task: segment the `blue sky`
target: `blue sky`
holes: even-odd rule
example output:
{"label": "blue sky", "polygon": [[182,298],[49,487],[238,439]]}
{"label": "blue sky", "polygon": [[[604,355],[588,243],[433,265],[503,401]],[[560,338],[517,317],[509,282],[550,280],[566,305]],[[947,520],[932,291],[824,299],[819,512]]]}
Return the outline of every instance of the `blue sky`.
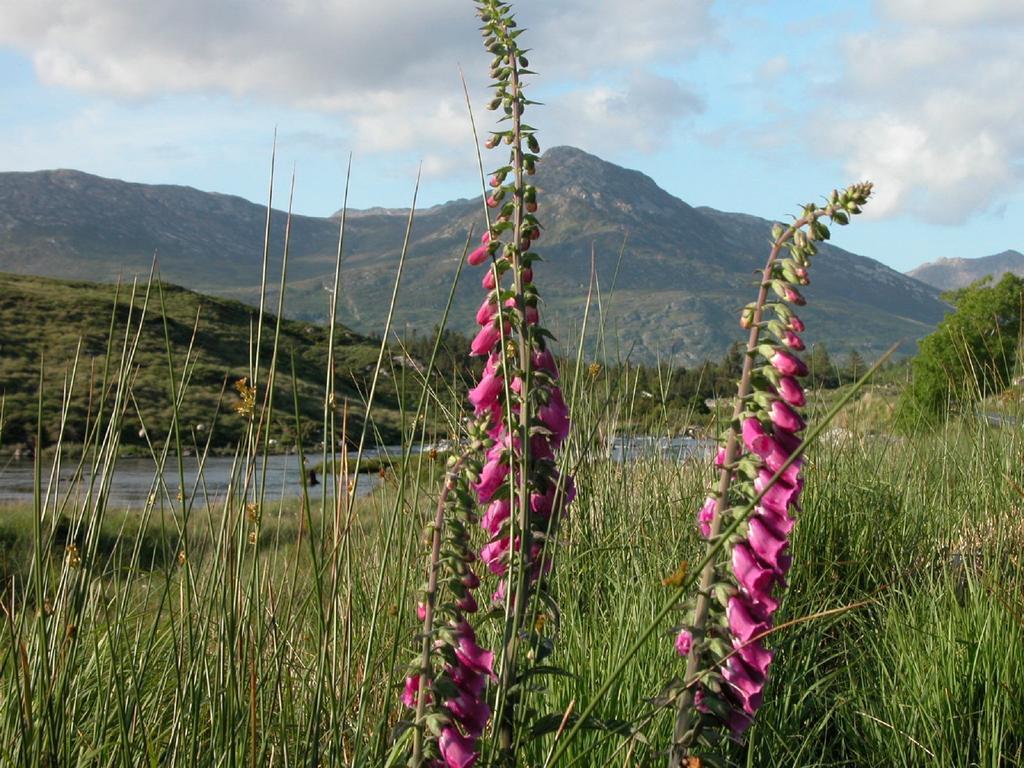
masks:
{"label": "blue sky", "polygon": [[[648,0],[625,4],[611,0],[523,0],[516,5],[534,52],[534,96],[546,102],[529,116],[545,146],[569,143],[641,171],[689,203],[779,218],[839,185],[868,176],[878,185],[878,196],[864,219],[836,234],[836,243],[904,270],[939,257],[974,257],[1024,246],[1024,87],[1024,3],[1017,0],[850,0],[813,4],[791,0]],[[324,216],[340,207],[345,161],[354,153],[351,205],[407,206],[420,162],[425,172],[419,200],[427,205],[473,194],[480,186],[457,67],[465,68],[479,123],[487,125],[484,55],[469,0],[176,0],[35,0],[0,0],[0,97],[7,108],[0,129],[0,171],[69,167],[133,181],[184,184],[265,201],[272,134],[278,129],[280,203],[293,165],[297,174],[296,211]]]}

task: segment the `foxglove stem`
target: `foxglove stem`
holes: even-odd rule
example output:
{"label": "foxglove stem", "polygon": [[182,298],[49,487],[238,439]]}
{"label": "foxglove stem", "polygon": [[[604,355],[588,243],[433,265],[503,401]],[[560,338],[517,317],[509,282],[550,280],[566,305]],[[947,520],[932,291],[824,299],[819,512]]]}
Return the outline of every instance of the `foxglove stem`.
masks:
{"label": "foxglove stem", "polygon": [[[486,49],[492,54],[491,71],[496,95],[488,109],[503,109],[508,128],[494,131],[484,145],[491,149],[501,142],[510,146],[508,162],[493,172],[489,200],[501,208],[489,228],[488,251],[493,260],[492,267],[482,283],[488,294],[476,320],[484,326],[473,342],[472,354],[489,356],[483,377],[469,395],[478,416],[485,419],[489,444],[486,461],[474,486],[479,502],[491,504],[481,522],[491,538],[478,555],[489,571],[501,577],[491,602],[504,605],[498,684],[496,688],[492,747],[501,753],[500,762],[513,763],[520,735],[526,731],[517,716],[530,689],[520,685],[521,665],[538,662],[551,650],[541,650],[544,621],[528,621],[531,608],[555,619],[558,613],[545,598],[554,549],[549,549],[559,517],[575,492],[570,478],[557,470],[556,453],[569,434],[569,411],[557,384],[558,370],[546,340],[552,336],[541,324],[532,264],[538,257],[530,248],[541,232],[537,216],[537,190],[524,179],[534,172],[540,149],[533,129],[521,120],[526,104],[523,79],[529,63],[517,40],[520,34],[508,3],[501,0],[477,0]],[[511,271],[511,286],[502,288],[502,277]]]}
{"label": "foxglove stem", "polygon": [[415,724],[413,736],[413,750],[410,765],[417,768],[423,764],[423,720],[428,692],[432,678],[431,659],[431,640],[433,633],[433,626],[444,515],[448,498],[467,458],[463,454],[445,474],[442,490],[439,497],[433,525],[431,549],[431,555],[428,568],[428,583],[424,601],[423,636],[421,654],[421,668],[416,707]]}
{"label": "foxglove stem", "polygon": [[[499,680],[499,697],[496,708],[499,727],[499,745],[503,751],[512,751],[514,747],[511,719],[506,712],[508,687],[515,678],[515,662],[519,635],[518,630],[526,609],[529,554],[532,550],[528,482],[531,466],[531,459],[529,427],[530,423],[531,348],[525,314],[525,301],[518,247],[522,241],[523,219],[523,199],[521,109],[513,108],[513,168],[515,177],[514,198],[514,244],[512,267],[517,311],[521,313],[522,332],[518,335],[522,388],[520,395],[523,403],[519,415],[521,454],[520,458],[518,499],[519,505],[517,530],[523,541],[518,556],[513,555],[512,577],[516,579],[511,621],[506,620],[503,636],[503,657]],[[519,88],[518,60],[513,50],[509,55],[511,90],[514,104],[518,104]]]}
{"label": "foxglove stem", "polygon": [[[533,546],[530,518],[530,499],[529,478],[532,466],[530,431],[531,410],[530,393],[532,378],[532,347],[526,315],[521,247],[523,242],[525,203],[524,199],[522,114],[519,51],[505,15],[490,1],[481,4],[499,24],[495,35],[506,48],[505,59],[509,68],[509,95],[512,105],[511,122],[512,171],[514,178],[512,193],[512,247],[507,250],[512,271],[516,313],[519,317],[519,332],[516,340],[521,374],[518,395],[522,404],[518,414],[519,446],[515,519],[510,535],[512,542],[519,538],[520,546],[511,550],[511,568],[506,577],[516,588],[506,591],[506,599],[511,601],[510,612],[507,608],[502,640],[502,661],[499,673],[495,718],[498,729],[498,745],[503,752],[510,753],[515,749],[507,692],[515,679],[519,629],[525,613],[528,596],[529,563]],[[506,404],[511,402],[508,389],[511,385],[506,376]]]}
{"label": "foxglove stem", "polygon": [[[761,322],[771,280],[772,268],[785,241],[791,238],[796,230],[809,222],[805,216],[787,229],[773,245],[762,275],[761,287],[755,304],[750,335],[746,341],[746,353],[743,357],[743,366],[725,448],[725,454],[719,474],[718,489],[708,542],[709,551],[722,528],[722,506],[728,495],[733,474],[732,466],[738,457],[739,437],[735,425],[743,411],[743,401],[751,391],[751,374],[754,370],[754,353],[761,335]],[[685,686],[676,705],[676,725],[672,737],[672,748],[669,758],[669,768],[679,768],[684,765],[694,709],[695,680],[699,671],[699,656],[694,642],[686,656]],[[708,594],[715,579],[715,559],[711,557],[701,572],[691,634],[700,638],[708,620],[708,611],[711,601]]]}
{"label": "foxglove stem", "polygon": [[[412,756],[408,765],[419,768],[426,765],[450,768],[466,768],[478,759],[479,740],[490,717],[484,691],[488,677],[493,677],[493,654],[478,645],[475,632],[467,617],[479,610],[472,592],[480,583],[471,566],[476,559],[470,540],[470,528],[477,522],[471,484],[479,474],[478,454],[485,435],[479,423],[470,426],[471,447],[460,457],[451,459],[440,497],[432,535],[432,552],[428,582],[421,592],[417,612],[424,625],[423,643],[418,659],[409,666],[401,701],[415,712]],[[438,590],[442,588],[451,599],[438,600]]]}
{"label": "foxglove stem", "polygon": [[[686,629],[690,642],[686,643],[687,656],[683,687],[676,700],[676,719],[669,759],[669,768],[685,766],[690,747],[699,730],[694,715],[709,711],[698,699],[697,681],[700,675],[701,644],[706,634],[717,562],[713,556],[722,527],[723,511],[729,499],[730,487],[736,470],[735,463],[740,455],[740,419],[748,405],[755,359],[764,325],[762,321],[769,290],[773,290],[788,301],[794,301],[790,287],[775,280],[779,252],[789,241],[796,241],[795,249],[806,243],[805,226],[810,226],[811,240],[827,240],[827,230],[817,221],[822,215],[844,224],[849,220],[848,212],[859,213],[857,206],[849,207],[850,197],[867,199],[871,185],[858,185],[853,195],[835,193],[828,206],[819,209],[809,204],[801,218],[785,230],[779,226],[773,233],[775,238],[762,274],[762,281],[756,302],[742,310],[741,326],[750,330],[732,418],[727,434],[724,454],[716,462],[720,467],[717,491],[713,505],[707,502],[698,519],[707,533],[709,556],[701,572],[691,625]],[[728,723],[736,731],[742,731],[760,704],[763,673],[771,657],[770,651],[742,644],[737,648],[744,660],[750,660],[760,667],[759,679],[751,679],[749,670],[737,660],[723,671],[723,678],[743,697],[741,710],[735,712],[735,722]],[[744,581],[744,589],[768,580],[768,576],[741,543],[733,552],[734,568]],[[778,459],[771,451],[789,457],[794,445],[781,446],[765,436],[759,423],[746,424],[752,433],[743,437],[752,441],[770,464]],[[754,535],[763,551],[777,555],[785,543],[768,537],[767,529],[753,524]],[[773,414],[788,427],[804,428],[797,414],[779,401],[774,401]],[[796,370],[798,359],[794,358],[793,365],[780,372],[787,376],[802,374]],[[777,605],[765,589],[761,597],[771,603],[770,611]],[[793,333],[792,346],[803,345]],[[795,398],[800,385],[790,394]],[[710,521],[706,512],[713,508]]]}

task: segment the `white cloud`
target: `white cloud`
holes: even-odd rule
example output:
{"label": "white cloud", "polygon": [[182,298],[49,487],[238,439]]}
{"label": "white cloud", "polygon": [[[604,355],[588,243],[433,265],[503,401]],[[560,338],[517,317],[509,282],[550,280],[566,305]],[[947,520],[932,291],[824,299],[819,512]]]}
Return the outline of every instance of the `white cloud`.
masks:
{"label": "white cloud", "polygon": [[932,223],[959,224],[977,213],[997,208],[1024,181],[1024,90],[1020,86],[1020,72],[1024,70],[1024,14],[1021,4],[983,0],[920,3],[916,0],[886,0],[881,4],[888,18],[912,17],[919,11],[915,24],[890,23],[868,35],[851,36],[845,43],[845,71],[815,123],[815,130],[829,137],[825,150],[844,152],[846,170],[855,177],[870,178],[877,184],[877,198],[869,209],[872,216],[907,213]]}
{"label": "white cloud", "polygon": [[[419,76],[428,76],[438,57],[429,55],[450,50],[458,39],[450,23],[437,28],[432,49],[418,61],[411,49],[421,44],[419,31],[446,17],[456,23],[454,11],[462,5],[456,0],[433,0],[429,3],[393,0],[389,4],[309,2],[248,3],[243,0],[186,0],[140,3],[129,0],[41,0],[31,3],[4,1],[0,5],[5,18],[0,40],[30,53],[41,78],[47,83],[124,96],[142,96],[163,92],[213,89],[299,100],[337,96],[341,92],[380,87],[409,79],[409,86],[417,81],[411,68],[415,62]],[[471,17],[466,24],[454,24],[462,32],[473,27]]]}
{"label": "white cloud", "polygon": [[[482,102],[486,57],[479,40],[478,21],[468,0],[277,0],[268,3],[243,0],[32,0],[0,0],[0,42],[30,55],[39,79],[46,84],[128,100],[182,92],[224,93],[347,116],[360,151],[389,151],[464,144],[467,134],[457,64],[465,66],[476,98]],[[533,62],[547,84],[573,82],[579,86],[600,75],[687,54],[714,36],[709,0],[647,0],[642,10],[615,0],[523,0],[516,5],[530,45],[538,51]]]}
{"label": "white cloud", "polygon": [[449,146],[468,143],[470,130],[465,104],[452,98],[435,99],[428,96],[392,91],[383,91],[367,95],[365,101],[357,107],[348,110],[358,145],[368,152],[391,152],[422,144]]}
{"label": "white cloud", "polygon": [[610,0],[521,0],[515,5],[526,26],[538,35],[531,43],[538,51],[537,62],[543,71],[589,76],[592,72],[646,63],[665,57],[678,60],[700,47],[717,42],[717,29],[710,13],[714,0],[644,0],[642,4]]}
{"label": "white cloud", "polygon": [[1024,20],[1024,5],[1018,0],[881,0],[878,4],[881,10],[892,17],[911,22],[946,25],[983,24]]}
{"label": "white cloud", "polygon": [[648,152],[664,146],[666,139],[678,123],[704,110],[704,103],[698,95],[674,80],[642,71],[633,71],[621,84],[580,88],[559,95],[548,109],[548,120],[552,125],[550,133],[555,143],[566,143],[584,147],[593,152],[603,153],[625,148]]}
{"label": "white cloud", "polygon": [[757,74],[757,80],[762,85],[766,82],[774,81],[790,70],[790,63],[788,57],[784,55],[777,55],[763,62],[759,68]]}

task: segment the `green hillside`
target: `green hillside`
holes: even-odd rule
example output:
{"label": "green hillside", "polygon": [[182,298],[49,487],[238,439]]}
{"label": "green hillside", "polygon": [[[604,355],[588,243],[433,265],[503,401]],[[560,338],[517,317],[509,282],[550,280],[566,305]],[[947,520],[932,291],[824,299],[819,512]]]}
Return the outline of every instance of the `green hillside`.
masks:
{"label": "green hillside", "polygon": [[[43,446],[53,443],[60,429],[62,393],[80,343],[77,371],[73,381],[65,433],[73,442],[83,439],[100,401],[104,369],[108,367],[108,380],[115,378],[127,338],[133,338],[141,317],[145,287],[138,288],[133,305],[130,286],[122,286],[114,313],[115,286],[0,273],[0,390],[6,399],[2,429],[3,450],[34,445],[41,360],[44,365]],[[129,405],[121,440],[127,446],[144,446],[143,421],[153,442],[162,442],[172,419],[167,338],[177,388],[192,344],[188,383],[180,414],[182,427],[201,445],[212,432],[215,448],[225,448],[237,440],[244,422],[234,407],[240,402],[234,383],[247,375],[257,314],[254,308],[235,301],[213,298],[172,285],[153,286],[131,372],[134,401]],[[271,435],[283,448],[294,443],[295,423],[292,395],[291,359],[294,355],[295,375],[305,439],[320,440],[328,339],[326,327],[285,319],[280,328],[279,360]],[[341,327],[336,334],[337,405],[350,400],[350,429],[359,428],[363,397],[379,351],[376,344]],[[398,403],[393,379],[387,378],[378,388],[374,423],[386,441],[397,439]],[[265,382],[276,320],[265,315],[261,375]]]}

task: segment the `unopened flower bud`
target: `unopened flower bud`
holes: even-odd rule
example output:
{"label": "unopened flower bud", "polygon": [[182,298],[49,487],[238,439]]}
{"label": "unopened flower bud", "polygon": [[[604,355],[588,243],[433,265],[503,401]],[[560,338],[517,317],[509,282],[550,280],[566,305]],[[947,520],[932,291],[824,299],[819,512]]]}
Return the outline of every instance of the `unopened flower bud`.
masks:
{"label": "unopened flower bud", "polygon": [[806,301],[802,294],[796,289],[788,285],[785,290],[785,299],[798,306],[802,306],[806,304]]}

